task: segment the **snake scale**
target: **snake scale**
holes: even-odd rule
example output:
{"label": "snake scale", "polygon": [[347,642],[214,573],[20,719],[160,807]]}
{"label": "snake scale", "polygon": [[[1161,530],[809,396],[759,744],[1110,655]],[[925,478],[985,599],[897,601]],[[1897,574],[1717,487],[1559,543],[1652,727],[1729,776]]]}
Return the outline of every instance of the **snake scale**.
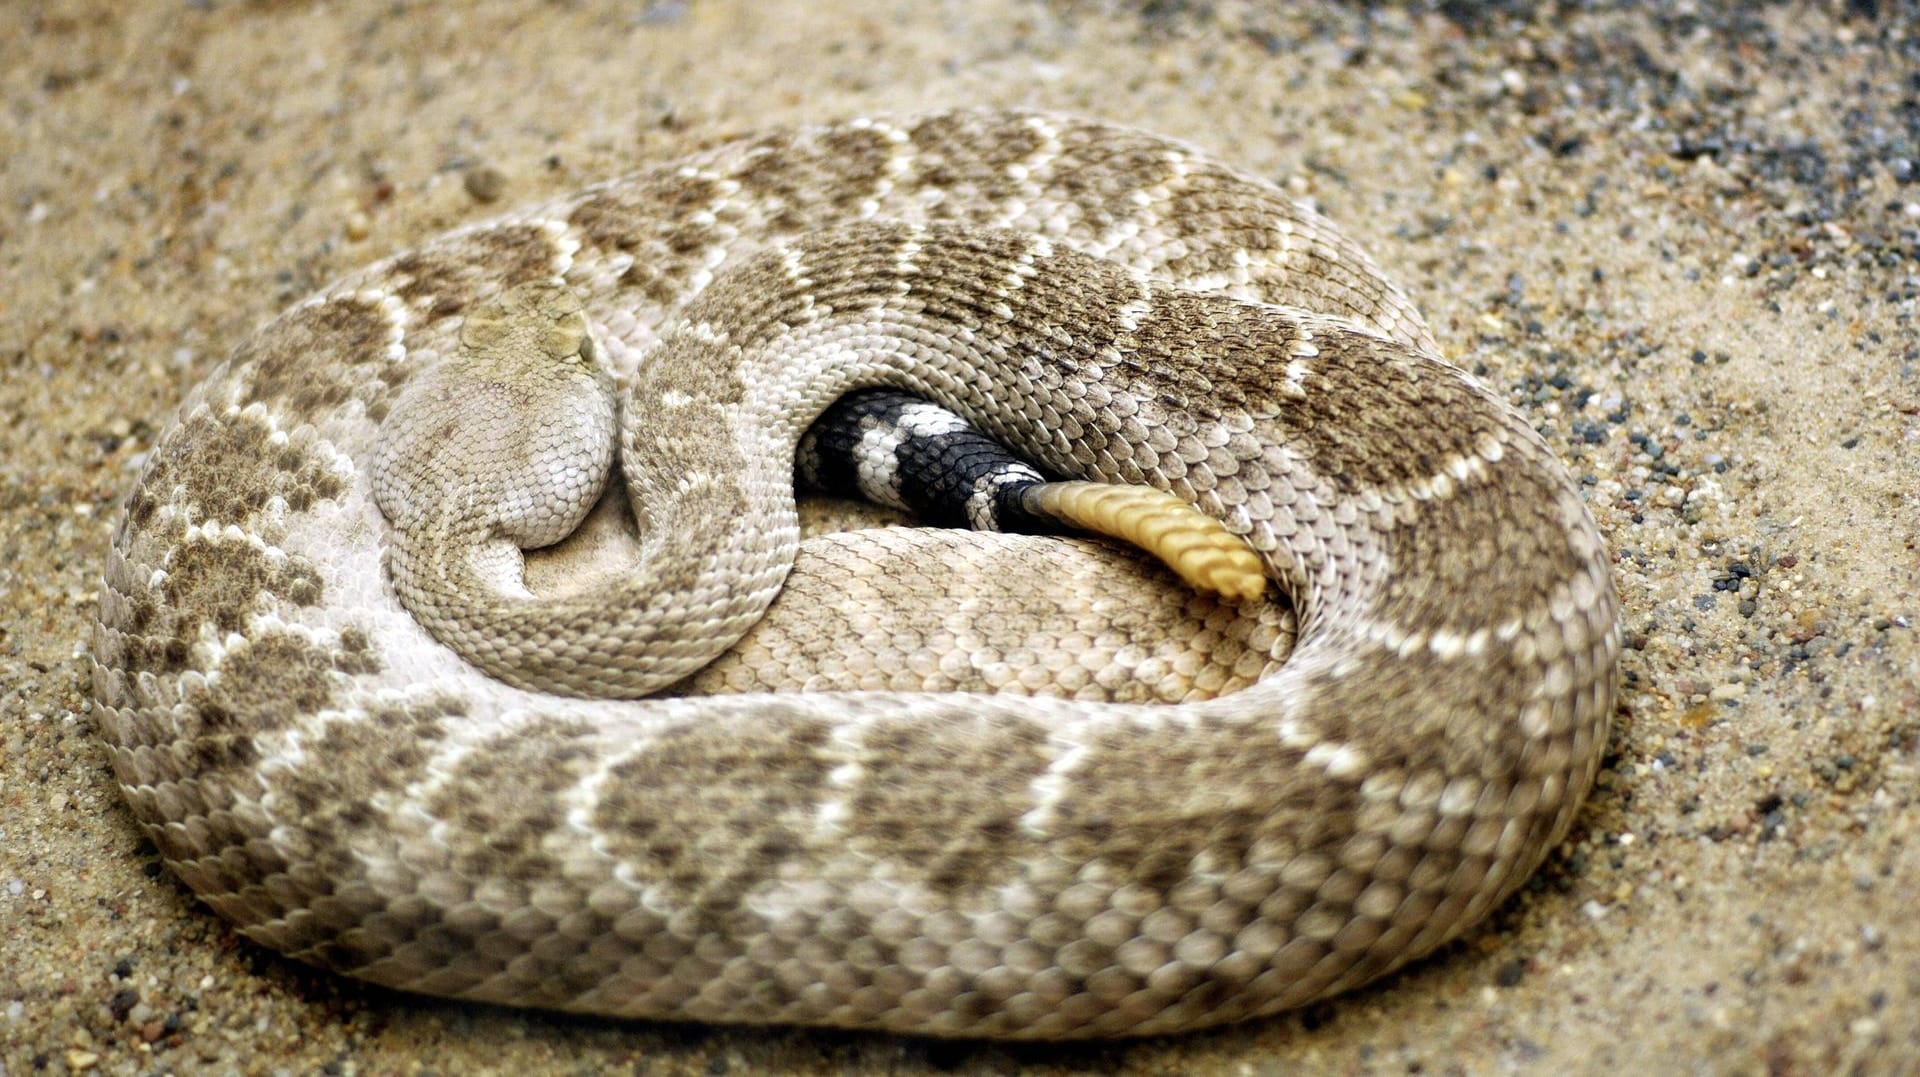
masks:
{"label": "snake scale", "polygon": [[[91,652],[99,730],[128,803],[173,872],[249,938],[305,961],[392,987],[471,1000],[645,1018],[852,1027],[946,1036],[1054,1039],[1167,1033],[1271,1013],[1359,985],[1452,939],[1515,889],[1566,831],[1598,767],[1616,689],[1617,633],[1608,554],[1572,480],[1517,412],[1443,360],[1406,296],[1327,220],[1185,145],[1114,125],[1031,112],[964,111],[783,130],[707,149],[436,240],[346,278],[255,332],[193,392],[151,453],[113,539]],[[858,510],[796,513],[793,452],[808,423],[840,393],[881,384],[926,397],[1056,476],[1162,489],[1215,520],[1257,554],[1279,597],[1235,603],[1197,593],[1136,552],[1093,540],[860,524]]]}

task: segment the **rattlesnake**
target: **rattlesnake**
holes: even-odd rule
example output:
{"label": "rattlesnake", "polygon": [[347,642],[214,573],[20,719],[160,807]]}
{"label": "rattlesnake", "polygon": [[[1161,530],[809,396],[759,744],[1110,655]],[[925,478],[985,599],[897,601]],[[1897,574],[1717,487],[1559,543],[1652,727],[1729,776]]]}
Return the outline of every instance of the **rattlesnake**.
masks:
{"label": "rattlesnake", "polygon": [[[1413,305],[1328,221],[1184,145],[1112,125],[1026,112],[970,111],[793,129],[712,148],[429,243],[351,276],[264,326],[194,390],[153,450],[114,537],[92,649],[100,731],[129,804],[173,871],[249,938],[307,961],[398,988],[493,1002],[650,1018],[859,1027],[935,1035],[1058,1038],[1164,1033],[1270,1013],[1361,984],[1448,941],[1510,894],[1565,832],[1596,771],[1614,698],[1617,640],[1608,556],[1572,482],[1521,417],[1438,354]],[[794,441],[833,395],[874,382],[929,396],[1053,474],[1169,490],[1245,540],[1287,601],[1234,604],[1198,595],[1134,554],[1091,541],[884,526],[799,536],[791,504]],[[593,498],[615,434],[610,382],[625,392],[620,471],[647,518],[625,522],[614,497],[550,551]],[[395,594],[396,577],[437,634],[516,686],[482,672],[426,631]],[[575,401],[525,429],[511,421],[556,399]]]}

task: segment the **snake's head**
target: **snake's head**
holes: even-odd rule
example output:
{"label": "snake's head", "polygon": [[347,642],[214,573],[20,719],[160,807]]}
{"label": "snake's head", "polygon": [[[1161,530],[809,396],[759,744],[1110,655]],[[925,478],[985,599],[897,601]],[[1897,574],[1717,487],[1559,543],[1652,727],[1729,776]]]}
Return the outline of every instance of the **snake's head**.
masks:
{"label": "snake's head", "polygon": [[376,502],[396,529],[446,544],[480,535],[503,539],[523,547],[546,546],[570,534],[598,496],[614,454],[616,411],[609,381],[596,367],[593,336],[580,298],[558,281],[542,280],[512,286],[467,312],[455,350],[410,378],[382,420],[373,453],[372,482]]}
{"label": "snake's head", "polygon": [[537,280],[515,285],[468,311],[460,332],[460,344],[470,354],[483,357],[517,357],[520,362],[530,357],[593,368],[595,359],[594,342],[581,299],[570,289],[556,280]]}

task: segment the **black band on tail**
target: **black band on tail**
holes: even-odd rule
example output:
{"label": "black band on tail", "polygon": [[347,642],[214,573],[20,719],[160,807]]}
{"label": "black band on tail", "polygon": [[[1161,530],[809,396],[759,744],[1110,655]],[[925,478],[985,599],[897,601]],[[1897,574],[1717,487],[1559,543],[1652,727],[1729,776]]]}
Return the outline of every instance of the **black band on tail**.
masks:
{"label": "black band on tail", "polygon": [[846,395],[826,411],[805,434],[798,450],[796,471],[802,485],[832,495],[862,499],[907,511],[928,525],[1028,533],[1053,533],[1061,530],[1050,518],[1033,514],[1022,506],[1022,491],[1047,481],[1047,477],[954,413],[911,394],[889,389],[868,389]]}

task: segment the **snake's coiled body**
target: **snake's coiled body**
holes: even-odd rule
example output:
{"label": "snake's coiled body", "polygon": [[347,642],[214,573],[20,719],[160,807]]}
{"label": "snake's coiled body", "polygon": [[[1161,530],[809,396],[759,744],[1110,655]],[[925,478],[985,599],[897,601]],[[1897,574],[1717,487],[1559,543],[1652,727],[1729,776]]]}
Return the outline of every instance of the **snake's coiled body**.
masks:
{"label": "snake's coiled body", "polygon": [[[195,391],[153,453],[114,542],[93,650],[102,732],[130,804],[175,872],[251,938],[306,960],[392,986],[471,999],[651,1018],[834,1025],[946,1035],[1052,1038],[1163,1033],[1271,1012],[1356,985],[1436,947],[1493,908],[1564,834],[1596,770],[1613,701],[1617,644],[1607,553],[1571,482],[1522,418],[1436,355],[1419,315],[1348,240],[1265,185],[1154,136],[1063,117],[982,111],[798,130],[720,147],[437,242],[365,270],[265,327]],[[1292,604],[1267,603],[1239,607],[1196,596],[1139,558],[1088,542],[894,528],[800,537],[791,488],[794,443],[834,396],[875,383],[930,396],[1056,474],[1170,490],[1246,539]],[[561,540],[597,498],[617,427],[621,477],[640,517],[622,528],[609,501],[555,551],[522,559],[517,548]]]}

